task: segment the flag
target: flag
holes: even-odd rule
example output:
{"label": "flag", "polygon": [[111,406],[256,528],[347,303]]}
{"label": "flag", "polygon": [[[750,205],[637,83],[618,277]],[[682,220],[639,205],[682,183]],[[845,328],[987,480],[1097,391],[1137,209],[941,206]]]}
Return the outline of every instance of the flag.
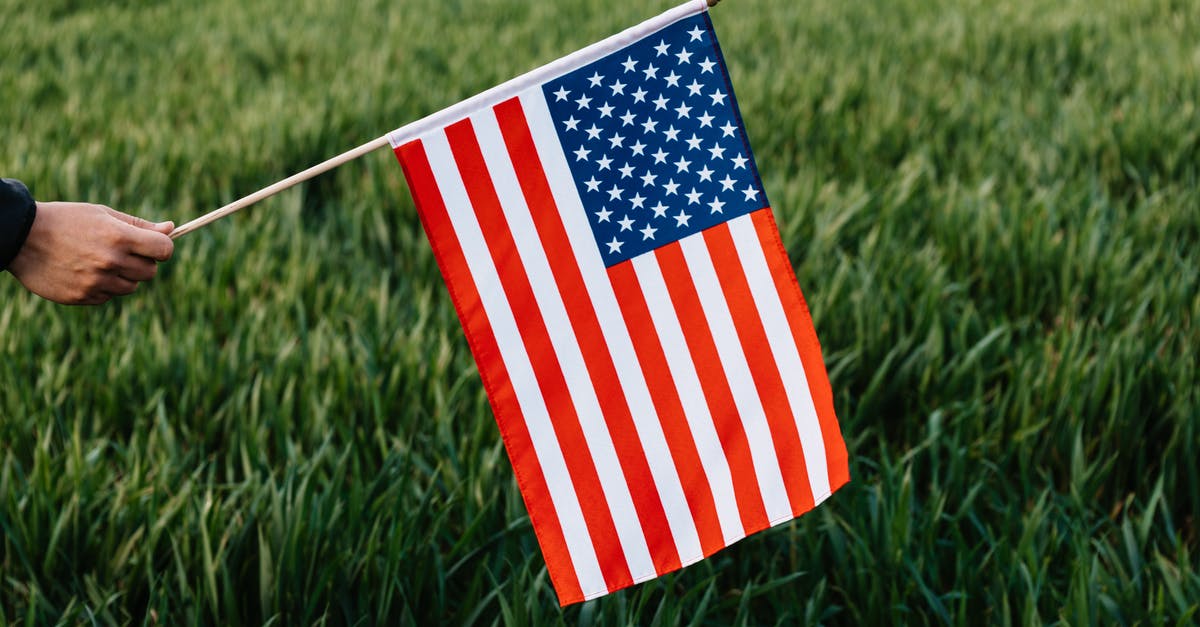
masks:
{"label": "flag", "polygon": [[848,481],[847,459],[817,338],[768,204],[705,2],[692,2],[389,135],[473,353],[559,600],[565,605],[597,597],[692,564],[744,537],[807,512]]}

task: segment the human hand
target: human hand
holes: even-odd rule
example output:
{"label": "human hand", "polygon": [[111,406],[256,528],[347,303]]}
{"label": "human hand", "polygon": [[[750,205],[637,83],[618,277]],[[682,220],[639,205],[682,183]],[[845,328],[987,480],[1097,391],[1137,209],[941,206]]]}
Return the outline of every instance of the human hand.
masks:
{"label": "human hand", "polygon": [[38,202],[34,221],[24,244],[7,269],[30,291],[49,300],[63,304],[80,305],[102,304],[115,296],[132,293],[140,282],[149,280],[156,275],[158,262],[171,258],[174,246],[168,235],[174,228],[173,222],[154,223],[99,205],[71,202]]}

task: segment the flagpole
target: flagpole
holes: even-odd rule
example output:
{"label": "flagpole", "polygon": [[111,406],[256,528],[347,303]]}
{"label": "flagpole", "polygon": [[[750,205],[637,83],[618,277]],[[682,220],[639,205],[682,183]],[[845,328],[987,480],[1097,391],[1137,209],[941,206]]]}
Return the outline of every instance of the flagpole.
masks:
{"label": "flagpole", "polygon": [[388,139],[385,135],[327,160],[213,211],[190,221],[174,229],[169,235],[174,239],[195,230],[223,217],[285,190],[300,183],[373,151],[388,145]]}
{"label": "flagpole", "polygon": [[[183,224],[172,231],[169,236],[174,239],[200,228],[210,223],[240,210],[316,176],[385,146],[389,145],[389,136],[409,127],[402,128],[373,140],[277,182],[260,190]],[[709,8],[716,6],[722,0],[705,0]],[[416,126],[419,122],[409,126]]]}

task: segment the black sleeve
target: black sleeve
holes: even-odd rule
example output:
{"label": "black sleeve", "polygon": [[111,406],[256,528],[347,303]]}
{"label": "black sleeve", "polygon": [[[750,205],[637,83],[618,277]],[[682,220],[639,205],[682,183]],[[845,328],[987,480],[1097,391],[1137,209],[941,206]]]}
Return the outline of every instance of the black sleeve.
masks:
{"label": "black sleeve", "polygon": [[35,218],[36,204],[30,193],[24,184],[14,179],[0,178],[0,270],[6,269],[23,245]]}

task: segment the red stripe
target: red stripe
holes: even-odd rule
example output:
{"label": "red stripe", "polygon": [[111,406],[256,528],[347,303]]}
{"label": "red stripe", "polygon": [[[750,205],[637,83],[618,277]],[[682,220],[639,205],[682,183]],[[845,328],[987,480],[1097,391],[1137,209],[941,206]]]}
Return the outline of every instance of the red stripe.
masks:
{"label": "red stripe", "polygon": [[583,595],[554,505],[511,382],[464,256],[448,217],[447,211],[420,141],[412,141],[395,150],[413,194],[420,216],[476,361],[519,487],[544,556],[552,583],[563,605],[582,601]]}
{"label": "red stripe", "polygon": [[771,359],[772,351],[727,223],[722,223],[703,232],[703,237],[711,258],[759,397],[763,407],[793,513],[797,516],[813,508],[814,502],[798,429],[777,364]]}
{"label": "red stripe", "polygon": [[834,410],[832,393],[821,352],[821,348],[808,309],[793,268],[782,243],[771,210],[767,208],[751,213],[752,219],[799,351],[823,436],[831,491],[835,491],[849,481],[849,475],[847,451]]}
{"label": "red stripe", "polygon": [[674,242],[657,249],[653,253],[661,268],[668,291],[698,375],[717,432],[730,467],[737,504],[746,533],[750,534],[768,527],[768,521],[750,451],[749,443],[727,381],[720,366],[720,359],[698,296],[679,243]]}
{"label": "red stripe", "polygon": [[663,350],[631,262],[627,261],[608,268],[608,273],[628,329],[635,330],[630,336],[658,416],[663,426],[666,437],[700,540],[704,555],[708,556],[725,546],[714,497]]}
{"label": "red stripe", "polygon": [[632,585],[632,577],[617,535],[617,531],[560,364],[554,351],[545,321],[538,307],[525,269],[506,221],[469,119],[447,126],[445,132],[468,195],[495,265],[548,410],[580,501],[606,584],[610,590]]}
{"label": "red stripe", "polygon": [[[610,434],[657,572],[661,574],[680,568],[680,558],[655,481],[653,477],[601,326],[550,189],[519,101],[515,97],[495,106],[498,123],[525,199],[556,282]],[[647,407],[636,410],[649,413],[653,408]]]}

